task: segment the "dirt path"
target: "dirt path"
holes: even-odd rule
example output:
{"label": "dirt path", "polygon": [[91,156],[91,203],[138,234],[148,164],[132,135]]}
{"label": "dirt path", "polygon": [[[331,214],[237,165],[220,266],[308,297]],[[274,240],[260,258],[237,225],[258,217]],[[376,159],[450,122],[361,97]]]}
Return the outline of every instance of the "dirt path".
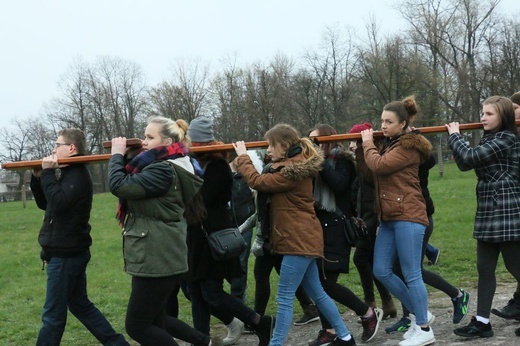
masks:
{"label": "dirt path", "polygon": [[[437,341],[434,345],[464,345],[468,346],[481,345],[488,345],[515,346],[520,345],[520,338],[514,334],[515,329],[520,328],[520,323],[516,321],[508,321],[492,315],[491,320],[495,336],[491,338],[479,339],[468,339],[459,337],[452,332],[454,328],[460,326],[452,324],[452,304],[447,296],[435,290],[430,290],[429,299],[429,309],[436,317],[432,326]],[[286,345],[307,345],[308,341],[315,338],[320,327],[319,321],[305,326],[292,326]],[[384,328],[394,323],[398,319],[392,319],[382,322],[376,337],[368,345],[397,345],[402,339],[402,334],[385,334]],[[517,284],[497,287],[493,307],[503,307],[512,296]],[[355,338],[358,345],[362,344],[360,336],[362,332],[361,324],[356,323],[357,317],[350,311],[342,315]],[[469,323],[470,317],[476,313],[476,290],[467,290],[472,294],[468,316],[461,322],[460,327]],[[258,340],[256,336],[249,334],[244,334],[236,345],[258,345]],[[226,336],[225,325],[215,325],[212,331],[217,335]]]}

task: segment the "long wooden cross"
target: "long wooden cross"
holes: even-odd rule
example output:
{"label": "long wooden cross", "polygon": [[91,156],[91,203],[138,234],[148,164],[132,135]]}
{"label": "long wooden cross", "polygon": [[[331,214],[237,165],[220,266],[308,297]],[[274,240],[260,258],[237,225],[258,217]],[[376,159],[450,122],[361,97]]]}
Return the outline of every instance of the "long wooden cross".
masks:
{"label": "long wooden cross", "polygon": [[[78,156],[60,159],[58,164],[94,163],[107,162],[110,158],[112,154],[98,154],[94,155]],[[43,160],[35,160],[6,162],[2,163],[2,169],[13,170],[20,170],[40,168]],[[360,140],[362,136],[358,133],[352,134],[341,134],[326,136],[321,136],[315,137],[319,142],[348,141]],[[191,147],[190,151],[195,153],[208,152],[233,151],[234,149],[232,144],[223,144],[219,145],[213,145],[207,146]],[[435,126],[418,128],[422,134],[427,134],[447,132],[446,128],[443,124],[442,126]],[[254,141],[245,143],[247,149],[265,148],[268,147],[267,141]],[[482,123],[470,123],[466,124],[460,124],[460,130],[473,130],[482,128]],[[129,139],[126,146],[141,146],[141,140],[139,139]],[[383,137],[383,131],[374,131],[374,137]],[[103,143],[103,148],[111,148],[111,142],[107,141]],[[520,125],[520,121],[517,121],[517,125]]]}

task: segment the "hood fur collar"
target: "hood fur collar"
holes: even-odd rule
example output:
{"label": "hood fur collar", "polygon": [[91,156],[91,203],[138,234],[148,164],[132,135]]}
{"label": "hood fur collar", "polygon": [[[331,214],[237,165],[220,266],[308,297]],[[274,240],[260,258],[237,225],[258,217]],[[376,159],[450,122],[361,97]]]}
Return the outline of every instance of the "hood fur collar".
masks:
{"label": "hood fur collar", "polygon": [[351,161],[355,162],[355,156],[354,152],[351,151],[344,147],[340,146],[339,146],[332,149],[329,155],[330,158],[344,158]]}
{"label": "hood fur collar", "polygon": [[294,180],[302,180],[311,177],[315,177],[321,171],[323,162],[324,161],[323,154],[320,150],[317,154],[305,160],[302,155],[299,154],[293,157],[277,163],[273,164],[273,168],[277,168],[282,167],[281,171],[287,179]]}
{"label": "hood fur collar", "polygon": [[430,156],[433,149],[432,145],[425,137],[420,134],[414,133],[413,132],[405,134],[400,137],[398,142],[405,148],[410,149],[415,149],[419,151],[424,160]]}

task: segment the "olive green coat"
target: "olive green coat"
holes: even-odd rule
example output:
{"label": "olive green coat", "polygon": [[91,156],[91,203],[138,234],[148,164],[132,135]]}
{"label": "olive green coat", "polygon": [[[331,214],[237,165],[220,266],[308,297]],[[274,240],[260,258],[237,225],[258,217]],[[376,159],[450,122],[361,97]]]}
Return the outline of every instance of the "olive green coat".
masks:
{"label": "olive green coat", "polygon": [[[162,277],[182,274],[188,271],[186,235],[186,223],[183,217],[185,206],[193,197],[201,187],[202,180],[185,169],[167,161],[156,162],[149,165],[140,172],[135,174],[126,174],[123,155],[113,155],[109,162],[109,178],[110,188],[113,194],[126,200],[128,208],[128,214],[123,231],[123,246],[125,270],[130,275],[142,277]],[[178,160],[189,159],[186,157]]]}

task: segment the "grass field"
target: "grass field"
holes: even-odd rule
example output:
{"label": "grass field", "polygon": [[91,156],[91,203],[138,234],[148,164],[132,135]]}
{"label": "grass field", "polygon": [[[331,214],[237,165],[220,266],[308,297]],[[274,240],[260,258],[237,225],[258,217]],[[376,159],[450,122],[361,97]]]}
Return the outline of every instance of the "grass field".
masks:
{"label": "grass field", "polygon": [[[24,210],[21,202],[0,203],[0,257],[2,262],[0,268],[0,344],[5,345],[34,345],[41,324],[40,317],[45,296],[46,275],[42,268],[37,237],[43,214],[31,200]],[[431,268],[455,285],[466,288],[476,288],[475,241],[472,237],[473,218],[475,210],[475,189],[476,179],[473,172],[460,172],[454,164],[447,164],[442,178],[433,168],[430,177],[430,190],[436,206],[435,219],[435,230],[430,242],[442,250],[439,264]],[[93,244],[91,248],[92,258],[87,271],[90,298],[107,317],[117,331],[124,332],[124,319],[129,291],[130,277],[124,273],[121,249],[122,243],[121,236],[114,217],[117,200],[110,194],[99,194],[94,196],[94,204],[91,217]],[[70,314],[62,345],[99,345],[96,339]],[[351,261],[351,274],[342,276],[341,281],[356,292],[361,293],[358,275]],[[189,306],[181,293],[181,319],[191,323],[191,315]],[[501,262],[497,272],[499,282],[514,282]],[[248,305],[253,306],[254,283],[251,269],[249,274]],[[268,313],[275,313],[274,293],[268,308]],[[274,292],[277,282],[276,273],[271,279]],[[295,303],[295,313],[300,314],[299,306]],[[250,257],[250,269],[255,260]]]}

